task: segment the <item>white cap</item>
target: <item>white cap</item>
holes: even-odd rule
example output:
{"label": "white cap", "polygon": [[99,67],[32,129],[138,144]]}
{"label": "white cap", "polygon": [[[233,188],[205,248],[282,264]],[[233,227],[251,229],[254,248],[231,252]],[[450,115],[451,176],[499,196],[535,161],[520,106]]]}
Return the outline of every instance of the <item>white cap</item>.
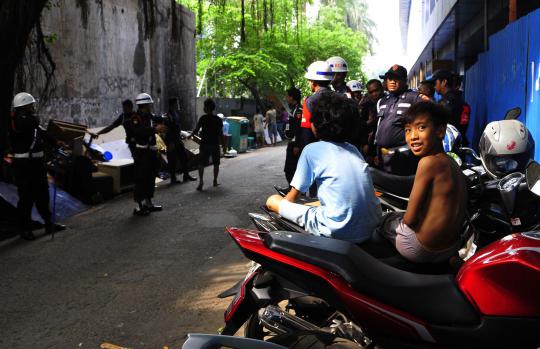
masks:
{"label": "white cap", "polygon": [[363,89],[362,83],[356,80],[350,80],[350,81],[346,83],[346,86],[353,92],[364,90]]}
{"label": "white cap", "polygon": [[331,68],[334,73],[343,72],[348,72],[348,66],[346,61],[342,58],[338,56],[334,56],[329,58],[326,62],[330,65]]}
{"label": "white cap", "polygon": [[137,96],[135,101],[137,105],[149,104],[153,104],[154,103],[152,98],[149,94],[145,93],[142,93]]}
{"label": "white cap", "polygon": [[306,79],[316,81],[332,81],[334,74],[331,68],[327,62],[323,61],[315,61],[309,66],[305,75],[304,76]]}
{"label": "white cap", "polygon": [[12,103],[13,108],[16,108],[25,106],[31,104],[36,103],[36,101],[32,95],[28,93],[24,92],[22,92],[15,95],[15,96]]}

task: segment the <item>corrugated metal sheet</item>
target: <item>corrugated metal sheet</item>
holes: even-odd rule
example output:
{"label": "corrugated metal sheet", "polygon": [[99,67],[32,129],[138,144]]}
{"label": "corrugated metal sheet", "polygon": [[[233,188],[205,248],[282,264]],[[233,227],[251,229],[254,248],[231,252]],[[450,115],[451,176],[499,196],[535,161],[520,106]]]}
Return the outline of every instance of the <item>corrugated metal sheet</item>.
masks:
{"label": "corrugated metal sheet", "polygon": [[540,22],[540,9],[528,15],[529,25],[529,54],[527,62],[528,64],[527,85],[526,106],[526,125],[532,134],[536,141],[535,156],[536,161],[540,161],[540,26],[538,25]]}
{"label": "corrugated metal sheet", "polygon": [[[540,9],[509,25],[503,30],[490,37],[490,50],[480,55],[477,63],[466,72],[465,97],[472,110],[471,121],[467,134],[472,146],[477,148],[479,138],[487,123],[502,119],[508,109],[518,107],[522,108],[522,115],[519,119],[526,124],[535,139],[540,141],[540,27]],[[540,142],[536,146],[535,160],[540,161]]]}
{"label": "corrugated metal sheet", "polygon": [[[529,25],[529,20],[525,17],[519,20],[514,22],[501,31],[495,34],[490,37],[489,56],[489,62],[486,68],[487,79],[486,92],[487,100],[487,121],[501,120],[508,109],[519,107],[525,112],[525,100],[527,73],[527,48],[528,44],[527,40]],[[519,118],[523,121],[525,116]]]}
{"label": "corrugated metal sheet", "polygon": [[486,93],[487,90],[486,85],[486,77],[485,68],[488,64],[488,60],[489,56],[486,54],[480,54],[477,63],[470,68],[466,73],[465,86],[465,99],[471,107],[471,120],[467,132],[467,138],[470,142],[471,146],[476,149],[479,141],[479,138],[487,122]]}

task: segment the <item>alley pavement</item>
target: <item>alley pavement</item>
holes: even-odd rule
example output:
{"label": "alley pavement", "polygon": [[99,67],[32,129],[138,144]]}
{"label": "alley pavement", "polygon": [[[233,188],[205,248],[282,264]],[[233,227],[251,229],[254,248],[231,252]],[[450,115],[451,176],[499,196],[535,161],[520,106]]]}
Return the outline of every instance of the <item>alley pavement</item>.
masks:
{"label": "alley pavement", "polygon": [[231,299],[219,300],[217,294],[233,285],[246,272],[248,263],[225,231],[225,226],[252,227],[247,212],[258,212],[268,195],[273,194],[273,184],[285,185],[283,170],[285,146],[262,148],[233,159],[222,159],[219,188],[212,187],[212,167],[205,169],[205,191],[196,192],[197,181],[171,186],[162,182],[156,191],[155,203],[164,205],[164,210],[147,217],[134,217],[132,195],[128,193],[64,221],[69,229],[56,235],[52,242],[49,235],[30,243],[13,238],[0,244],[1,281],[0,286],[0,348],[96,348],[117,346],[131,348],[179,348],[189,332],[215,333],[223,324],[223,313]]}

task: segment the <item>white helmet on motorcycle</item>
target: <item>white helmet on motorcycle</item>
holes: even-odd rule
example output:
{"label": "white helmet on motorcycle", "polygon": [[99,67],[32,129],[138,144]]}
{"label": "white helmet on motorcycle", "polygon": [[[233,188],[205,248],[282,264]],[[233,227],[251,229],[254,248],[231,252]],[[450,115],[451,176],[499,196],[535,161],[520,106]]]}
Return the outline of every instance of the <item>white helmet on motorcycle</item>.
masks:
{"label": "white helmet on motorcycle", "polygon": [[346,83],[346,85],[350,90],[351,92],[362,91],[363,89],[362,83],[356,80],[350,80],[350,81]]}
{"label": "white helmet on motorcycle", "polygon": [[138,105],[149,104],[153,104],[154,102],[152,98],[149,94],[145,93],[140,93],[136,98],[136,104]]}
{"label": "white helmet on motorcycle", "polygon": [[17,108],[25,106],[31,104],[36,103],[36,101],[32,95],[28,93],[24,92],[22,92],[15,95],[15,96],[12,103],[13,108]]}
{"label": "white helmet on motorcycle", "polygon": [[316,81],[332,81],[334,74],[331,68],[327,62],[323,61],[315,61],[309,66],[305,75],[304,76],[306,79]]}
{"label": "white helmet on motorcycle", "polygon": [[341,72],[348,72],[348,66],[346,61],[342,58],[338,56],[332,56],[334,57],[330,57],[326,62],[331,66],[332,72],[336,73]]}
{"label": "white helmet on motorcycle", "polygon": [[515,120],[503,120],[489,123],[485,129],[480,139],[479,146],[479,150],[482,163],[487,172],[494,178],[501,178],[510,173],[524,170],[534,155],[534,141],[530,133],[522,122]]}

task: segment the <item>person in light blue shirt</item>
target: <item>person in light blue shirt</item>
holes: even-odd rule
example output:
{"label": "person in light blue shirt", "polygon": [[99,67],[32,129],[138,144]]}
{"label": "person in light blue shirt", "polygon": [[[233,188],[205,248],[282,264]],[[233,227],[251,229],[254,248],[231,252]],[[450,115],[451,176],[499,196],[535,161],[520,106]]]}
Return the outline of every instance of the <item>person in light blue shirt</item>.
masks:
{"label": "person in light blue shirt", "polygon": [[[285,198],[275,195],[269,197],[266,203],[269,209],[305,228],[309,233],[358,243],[368,240],[380,221],[382,213],[379,201],[376,197],[367,164],[355,146],[345,142],[351,137],[350,133],[354,130],[355,118],[359,118],[358,109],[348,98],[335,93],[329,92],[323,94],[314,107],[311,120],[313,132],[320,141],[308,145],[302,151],[295,174],[291,183],[292,188]],[[313,183],[317,184],[319,202],[309,206],[294,203],[302,192],[306,192]]]}

